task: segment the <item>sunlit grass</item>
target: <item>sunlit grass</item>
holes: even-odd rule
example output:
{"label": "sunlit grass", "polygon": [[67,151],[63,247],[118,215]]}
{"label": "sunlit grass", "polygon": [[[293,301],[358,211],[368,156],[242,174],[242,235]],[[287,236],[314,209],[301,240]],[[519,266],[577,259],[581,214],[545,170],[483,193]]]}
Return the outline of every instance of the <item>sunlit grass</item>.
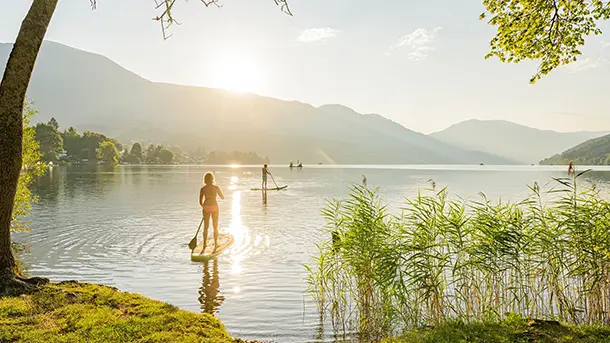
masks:
{"label": "sunlit grass", "polygon": [[0,342],[19,342],[30,343],[43,342],[64,343],[148,342],[152,343],[159,342],[242,342],[229,336],[221,322],[208,314],[198,314],[182,310],[170,305],[132,293],[124,293],[107,286],[68,282],[63,284],[49,285],[32,293],[17,297],[0,297]]}
{"label": "sunlit grass", "polygon": [[320,253],[309,267],[309,292],[316,299],[322,316],[329,316],[336,333],[358,331],[363,339],[380,339],[410,328],[441,324],[451,320],[460,320],[466,323],[505,320],[510,313],[527,318],[551,319],[572,324],[610,325],[610,202],[603,200],[595,189],[578,189],[576,179],[555,179],[555,186],[544,193],[532,186],[530,196],[518,203],[492,202],[482,194],[479,201],[449,200],[447,189],[423,192],[413,199],[407,199],[400,214],[390,214],[374,190],[354,185],[348,199],[330,201],[322,213],[327,219],[328,238],[334,232],[338,242],[326,241],[319,245]]}

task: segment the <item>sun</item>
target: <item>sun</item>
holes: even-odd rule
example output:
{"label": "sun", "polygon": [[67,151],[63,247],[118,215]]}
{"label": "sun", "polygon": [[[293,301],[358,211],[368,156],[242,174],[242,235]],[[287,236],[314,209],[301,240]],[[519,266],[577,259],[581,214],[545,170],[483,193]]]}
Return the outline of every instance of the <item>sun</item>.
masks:
{"label": "sun", "polygon": [[238,92],[258,92],[262,86],[263,76],[260,67],[253,60],[244,56],[234,55],[218,58],[211,71],[211,77],[210,82],[213,87],[225,89]]}

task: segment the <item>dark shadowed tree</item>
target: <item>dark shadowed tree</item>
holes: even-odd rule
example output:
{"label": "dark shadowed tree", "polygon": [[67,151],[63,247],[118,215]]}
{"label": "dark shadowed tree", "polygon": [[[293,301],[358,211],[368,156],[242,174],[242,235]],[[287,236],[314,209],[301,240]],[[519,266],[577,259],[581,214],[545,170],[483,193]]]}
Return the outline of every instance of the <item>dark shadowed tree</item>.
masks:
{"label": "dark shadowed tree", "polygon": [[51,121],[47,123],[38,123],[35,127],[35,136],[40,148],[40,151],[42,155],[41,160],[47,162],[59,160],[59,155],[63,153],[63,139],[61,134],[58,130],[57,122],[54,123]]}
{"label": "dark shadowed tree", "polygon": [[150,144],[146,150],[145,161],[146,163],[150,163],[154,162],[155,154],[155,146],[152,144]]}
{"label": "dark shadowed tree", "polygon": [[69,156],[74,157],[78,157],[82,151],[81,140],[81,135],[72,127],[68,128],[70,129],[65,130],[62,136],[63,141],[64,149]]}
{"label": "dark shadowed tree", "polygon": [[172,162],[174,157],[174,156],[173,152],[166,148],[161,148],[158,154],[158,157],[161,162],[165,164],[168,164]]}
{"label": "dark shadowed tree", "polygon": [[52,126],[52,127],[56,129],[54,130],[59,130],[59,125],[57,121],[53,116],[49,121],[48,124]]}
{"label": "dark shadowed tree", "polygon": [[490,41],[491,49],[486,58],[497,57],[500,61],[517,63],[523,60],[535,60],[540,62],[537,70],[530,80],[532,84],[559,66],[574,62],[581,54],[580,48],[584,45],[586,37],[590,35],[598,35],[602,33],[598,26],[598,21],[610,19],[610,0],[585,0],[577,1],[555,0],[482,0],[487,11],[481,14],[481,19],[488,19],[489,24],[497,27],[496,36]]}
{"label": "dark shadowed tree", "polygon": [[[32,0],[29,10],[22,22],[21,26],[9,56],[0,86],[0,296],[7,294],[18,294],[26,290],[35,284],[48,281],[42,278],[35,278],[27,279],[20,277],[18,269],[11,247],[11,240],[10,231],[13,207],[22,161],[22,149],[23,127],[22,113],[27,90],[39,51],[48,27],[59,0]],[[156,8],[160,11],[159,15],[154,19],[160,22],[164,38],[167,38],[166,29],[175,22],[171,12],[177,0],[153,0]],[[285,0],[272,0],[286,12],[290,13]],[[205,6],[218,5],[217,0],[201,0]],[[95,9],[96,0],[90,0]]]}
{"label": "dark shadowed tree", "polygon": [[135,143],[134,143],[131,149],[130,154],[140,160],[142,159],[142,149],[141,145],[137,142]]}
{"label": "dark shadowed tree", "polygon": [[155,158],[159,158],[159,154],[161,150],[162,149],[164,148],[163,145],[157,145],[154,150],[154,156]]}
{"label": "dark shadowed tree", "polygon": [[89,131],[85,131],[81,139],[82,144],[81,157],[83,159],[87,159],[91,162],[95,162],[97,160],[97,156],[96,151],[100,144],[108,138],[102,134]]}

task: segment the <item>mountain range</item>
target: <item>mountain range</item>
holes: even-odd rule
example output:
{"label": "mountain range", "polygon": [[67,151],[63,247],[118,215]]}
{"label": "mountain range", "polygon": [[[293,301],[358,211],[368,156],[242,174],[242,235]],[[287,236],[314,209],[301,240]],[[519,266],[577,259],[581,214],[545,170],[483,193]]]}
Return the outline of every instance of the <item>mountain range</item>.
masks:
{"label": "mountain range", "polygon": [[451,126],[445,130],[429,135],[448,144],[464,149],[481,151],[500,156],[524,164],[537,163],[543,159],[571,148],[590,139],[596,138],[610,133],[602,131],[588,132],[587,131],[562,133],[549,130],[541,130],[501,120],[469,120]]}
{"label": "mountain range", "polygon": [[[91,130],[116,138],[124,143],[145,142],[192,147],[202,146],[208,151],[252,151],[278,164],[298,159],[306,163],[373,164],[498,164],[533,163],[603,133],[581,132],[567,134],[533,129],[508,122],[492,122],[470,121],[455,125],[441,132],[429,135],[416,132],[377,114],[361,114],[345,106],[333,104],[318,107],[295,101],[285,101],[253,94],[236,93],[218,89],[151,82],[124,68],[104,56],[83,51],[57,43],[45,41],[38,57],[28,92],[28,98],[39,112],[34,121],[46,121],[55,116],[63,129],[73,125],[78,131]],[[0,72],[4,69],[12,44],[0,43]]]}

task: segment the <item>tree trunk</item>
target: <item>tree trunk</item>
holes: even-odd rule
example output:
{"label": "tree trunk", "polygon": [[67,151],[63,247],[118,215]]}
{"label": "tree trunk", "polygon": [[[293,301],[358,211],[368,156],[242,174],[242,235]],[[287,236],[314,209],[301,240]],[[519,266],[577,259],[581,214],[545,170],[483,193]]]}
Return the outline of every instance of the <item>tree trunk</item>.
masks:
{"label": "tree trunk", "polygon": [[[31,7],[23,21],[7,63],[3,78],[0,84],[0,296],[10,294],[17,294],[31,287],[30,281],[19,277],[17,268],[11,246],[11,237],[10,232],[12,212],[17,186],[22,164],[22,141],[23,131],[22,114],[26,93],[37,56],[58,1],[59,0],[33,0]],[[38,278],[34,282],[43,281]]]}

